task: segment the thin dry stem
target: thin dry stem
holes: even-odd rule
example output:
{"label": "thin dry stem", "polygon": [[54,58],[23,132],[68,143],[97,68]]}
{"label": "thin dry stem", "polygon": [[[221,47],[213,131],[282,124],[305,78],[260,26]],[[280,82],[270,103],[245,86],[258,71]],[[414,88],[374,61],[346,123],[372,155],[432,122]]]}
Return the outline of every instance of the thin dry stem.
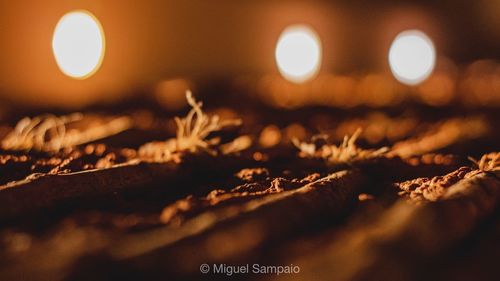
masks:
{"label": "thin dry stem", "polygon": [[174,154],[187,151],[193,153],[201,150],[215,155],[218,152],[213,148],[220,144],[220,139],[216,137],[209,138],[209,135],[214,132],[219,131],[228,126],[235,126],[241,124],[241,120],[220,120],[219,115],[208,116],[202,110],[202,102],[197,102],[193,97],[191,91],[187,91],[186,96],[187,102],[192,108],[189,112],[186,117],[182,118],[176,117],[175,120],[177,127],[176,137],[162,142],[154,142],[143,145],[139,150],[140,155],[147,158],[153,158],[154,161],[167,161],[171,160]]}
{"label": "thin dry stem", "polygon": [[[339,146],[326,143],[318,147],[315,143],[311,143],[301,142],[296,139],[291,140],[300,151],[303,157],[320,158],[327,160],[330,164],[349,164],[356,161],[366,160],[382,156],[389,150],[385,147],[376,150],[370,149],[364,149],[357,147],[355,143],[362,131],[361,129],[357,129],[355,133],[351,137],[345,136],[341,145]],[[320,138],[325,140],[325,136]]]}
{"label": "thin dry stem", "polygon": [[116,134],[130,128],[132,123],[128,117],[123,117],[117,118],[103,125],[94,126],[82,131],[76,129],[68,130],[66,125],[79,121],[83,119],[83,114],[79,113],[75,113],[58,117],[54,115],[48,114],[33,117],[33,118],[26,117],[20,120],[14,129],[2,140],[1,147],[5,150],[30,151],[31,150],[47,152],[57,152],[63,149],[90,142]]}
{"label": "thin dry stem", "polygon": [[479,170],[484,171],[493,171],[500,170],[500,152],[492,152],[482,156],[479,161],[471,157],[469,157],[469,161],[470,160],[477,166]]}

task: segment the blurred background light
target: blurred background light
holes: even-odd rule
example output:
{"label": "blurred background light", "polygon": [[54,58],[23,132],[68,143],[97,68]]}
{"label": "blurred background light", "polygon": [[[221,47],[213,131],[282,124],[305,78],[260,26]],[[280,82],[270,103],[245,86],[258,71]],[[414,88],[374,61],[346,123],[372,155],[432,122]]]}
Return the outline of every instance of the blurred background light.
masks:
{"label": "blurred background light", "polygon": [[80,10],[71,12],[66,14],[60,19],[55,28],[52,43],[53,52],[58,66],[62,72],[71,77],[79,79],[87,78],[97,71],[103,59],[105,50],[105,40],[103,30],[97,18],[87,11]]}
{"label": "blurred background light", "polygon": [[311,79],[318,73],[321,63],[321,59],[322,53],[320,39],[313,29],[304,25],[294,25],[286,28],[281,34],[277,44],[275,53],[278,69],[284,78],[295,83],[301,83]]}
{"label": "blurred background light", "polygon": [[196,91],[195,90],[193,83],[187,79],[181,78],[176,78],[174,79],[166,79],[159,82],[156,86],[154,91],[154,95],[157,102],[164,108],[171,111],[175,111],[181,109],[187,105],[186,96],[186,90]]}
{"label": "blurred background light", "polygon": [[420,83],[429,77],[435,67],[436,55],[434,45],[429,37],[422,32],[417,30],[408,30],[400,33],[394,40],[389,51],[389,64],[392,72],[396,79],[404,84],[415,85]]}

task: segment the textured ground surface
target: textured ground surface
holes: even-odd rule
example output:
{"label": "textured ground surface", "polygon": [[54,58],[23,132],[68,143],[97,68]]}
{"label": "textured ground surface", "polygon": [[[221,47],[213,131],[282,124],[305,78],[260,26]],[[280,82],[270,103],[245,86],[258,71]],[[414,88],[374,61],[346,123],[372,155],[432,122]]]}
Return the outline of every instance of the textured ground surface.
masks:
{"label": "textured ground surface", "polygon": [[[287,280],[498,280],[499,276],[494,262],[500,260],[500,250],[496,241],[500,232],[499,209],[500,191],[498,113],[485,111],[456,114],[452,112],[432,111],[428,113],[397,112],[385,113],[378,111],[341,113],[318,109],[258,113],[251,110],[237,112],[224,108],[212,108],[207,112],[220,114],[222,118],[241,118],[243,126],[216,131],[205,137],[219,141],[214,150],[179,151],[166,155],[162,149],[171,144],[157,143],[144,148],[143,144],[175,137],[176,128],[172,118],[143,112],[126,113],[135,122],[120,133],[56,152],[16,151],[4,148],[0,153],[0,280],[106,280],[117,279],[168,280],[224,279],[228,274],[200,273],[200,264],[253,265],[294,265],[300,267],[300,272],[291,274],[235,274],[233,278],[248,280],[272,279]],[[97,114],[74,128],[82,132],[115,119]],[[4,139],[15,123],[13,118],[2,123],[0,137]],[[238,136],[247,136],[253,142],[248,146],[245,139],[233,142]],[[357,136],[357,127],[364,130]]]}

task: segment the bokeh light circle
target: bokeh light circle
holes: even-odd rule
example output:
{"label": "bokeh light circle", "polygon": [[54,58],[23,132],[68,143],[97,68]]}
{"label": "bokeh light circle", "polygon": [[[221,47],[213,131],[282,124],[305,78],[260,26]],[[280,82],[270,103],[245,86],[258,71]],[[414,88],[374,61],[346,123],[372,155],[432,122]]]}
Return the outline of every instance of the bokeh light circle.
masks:
{"label": "bokeh light circle", "polygon": [[418,84],[427,79],[432,72],[434,68],[436,60],[436,53],[434,45],[430,38],[422,32],[417,30],[406,30],[408,31],[401,32],[394,40],[390,48],[388,58],[390,67],[393,74],[397,80],[405,84],[412,85]]}
{"label": "bokeh light circle", "polygon": [[321,63],[322,52],[320,39],[314,30],[308,26],[304,25],[294,25],[286,28],[281,34],[278,40],[275,52],[275,56],[278,69],[284,78],[295,83],[301,83],[311,79],[318,73]]}
{"label": "bokeh light circle", "polygon": [[96,17],[89,12],[82,10],[78,10],[66,14],[60,19],[55,28],[52,43],[52,47],[56,62],[63,73],[73,78],[82,79],[89,77],[97,71],[101,64],[104,56],[105,48],[105,37],[102,27]]}

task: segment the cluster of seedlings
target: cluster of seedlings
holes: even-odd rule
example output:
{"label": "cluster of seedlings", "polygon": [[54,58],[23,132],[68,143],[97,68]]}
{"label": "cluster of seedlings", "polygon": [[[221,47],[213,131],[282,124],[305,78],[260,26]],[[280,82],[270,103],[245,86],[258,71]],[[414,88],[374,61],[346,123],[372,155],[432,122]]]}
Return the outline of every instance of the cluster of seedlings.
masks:
{"label": "cluster of seedlings", "polygon": [[126,117],[118,117],[104,124],[88,127],[83,130],[69,127],[72,125],[84,120],[84,115],[80,113],[74,113],[69,115],[59,116],[48,114],[37,116],[32,118],[26,117],[20,120],[15,127],[1,142],[1,148],[5,150],[14,151],[32,151],[54,153],[58,152],[66,148],[71,148],[80,145],[98,140],[114,135],[131,128],[132,122],[130,118]]}
{"label": "cluster of seedlings", "polygon": [[[414,202],[445,201],[450,190],[457,190],[457,186],[482,191],[462,199],[485,217],[492,215],[489,208],[498,202],[496,195],[484,200],[473,199],[485,193],[479,181],[498,186],[497,174],[500,169],[500,152],[486,154],[478,160],[472,159],[474,167],[459,167],[455,159],[439,153],[438,149],[467,136],[457,131],[458,123],[445,123],[433,133],[411,139],[399,147],[367,149],[356,145],[362,129],[344,137],[340,145],[332,144],[326,135],[314,136],[310,142],[291,140],[297,149],[290,157],[291,147],[262,150],[270,155],[265,162],[253,157],[263,146],[237,157],[223,157],[245,150],[252,145],[251,136],[243,135],[226,141],[225,131],[241,125],[242,120],[225,120],[202,111],[202,104],[188,92],[186,96],[190,109],[184,118],[175,117],[176,135],[169,139],[146,143],[136,149],[118,149],[95,142],[133,127],[131,118],[119,117],[101,126],[84,129],[74,124],[84,120],[82,113],[58,117],[50,115],[22,119],[2,143],[2,149],[11,155],[0,155],[0,164],[24,162],[34,163],[34,171],[45,176],[17,179],[0,187],[0,216],[13,217],[73,200],[86,207],[73,207],[77,214],[64,214],[72,221],[67,239],[60,239],[59,231],[43,242],[36,241],[24,251],[32,258],[12,262],[20,268],[36,272],[66,274],[79,266],[79,261],[86,260],[86,264],[104,271],[114,266],[127,267],[128,263],[141,262],[140,270],[157,272],[177,279],[175,273],[199,274],[199,264],[220,261],[230,257],[265,256],[270,252],[285,250],[288,257],[296,238],[312,239],[308,235],[342,224],[346,215],[360,211],[370,211],[370,219],[359,218],[368,225],[347,229],[349,235],[328,247],[330,234],[309,244],[309,248],[322,241],[318,251],[310,251],[314,258],[339,258],[327,264],[334,265],[343,260],[358,273],[364,269],[363,258],[368,257],[384,261],[394,253],[384,253],[383,243],[388,243],[391,249],[417,242],[416,253],[431,239],[424,234],[446,237],[441,241],[452,241],[454,236],[435,230],[434,220],[425,218],[458,213],[471,228],[454,229],[453,219],[443,219],[450,234],[472,232],[474,225],[483,218],[457,204],[408,204],[407,199]],[[46,266],[39,262],[47,253],[59,257],[57,251],[46,251],[46,244],[53,248],[59,242],[65,249],[63,261],[53,261],[58,266]],[[106,259],[84,259],[104,253]],[[489,200],[494,202],[487,206],[477,205]],[[298,264],[304,265],[306,275],[308,263],[302,260]],[[78,246],[70,245],[73,240],[83,242]],[[404,200],[397,198],[394,184]],[[16,272],[14,266],[3,271]],[[89,270],[90,274],[98,274],[100,270]],[[412,255],[413,251],[400,251],[404,254]],[[214,170],[225,172],[216,176]],[[436,205],[449,211],[441,212]],[[20,157],[26,151],[35,152]],[[430,150],[438,154],[424,154]],[[155,188],[169,184],[169,188]],[[175,165],[183,161],[188,165]],[[72,173],[90,169],[84,173]],[[37,252],[36,246],[44,249]],[[484,174],[493,175],[485,179]]]}
{"label": "cluster of seedlings", "polygon": [[356,145],[356,141],[362,131],[361,129],[357,129],[355,133],[351,137],[345,136],[342,143],[338,146],[333,144],[328,143],[327,138],[329,137],[321,135],[313,137],[312,143],[302,142],[296,139],[293,139],[293,144],[300,150],[300,154],[302,157],[317,158],[326,160],[330,164],[334,165],[341,164],[351,164],[355,162],[368,160],[380,157],[384,155],[388,152],[388,148],[384,147],[377,149],[362,149]]}
{"label": "cluster of seedlings", "polygon": [[[190,91],[187,91],[186,96],[188,104],[192,107],[187,116],[183,118],[175,117],[177,128],[176,137],[160,142],[153,142],[145,144],[139,148],[139,155],[145,159],[151,159],[152,161],[163,162],[168,161],[172,159],[177,160],[179,154],[185,152],[195,153],[199,151],[203,151],[213,155],[217,155],[217,148],[221,143],[221,139],[211,135],[215,132],[220,131],[229,126],[237,126],[241,125],[241,120],[221,120],[218,115],[209,116],[202,111],[202,103],[195,100]],[[244,149],[251,145],[248,138],[236,138],[231,146],[225,146],[224,151],[231,152]]]}
{"label": "cluster of seedlings", "polygon": [[[6,151],[31,151],[55,154],[63,150],[72,152],[73,148],[83,144],[91,143],[117,134],[133,127],[133,121],[128,117],[119,117],[98,126],[90,126],[83,128],[77,125],[84,120],[85,116],[81,112],[68,115],[58,116],[49,114],[37,116],[32,118],[26,117],[20,120],[15,127],[1,142],[1,148]],[[175,117],[177,128],[176,137],[167,140],[147,143],[139,148],[136,156],[141,160],[153,162],[179,161],[180,153],[196,153],[202,151],[212,155],[219,153],[227,154],[239,152],[249,147],[252,142],[250,136],[240,136],[227,143],[222,143],[219,137],[214,136],[214,133],[229,127],[241,125],[241,120],[221,120],[218,115],[208,115],[202,111],[202,103],[195,100],[190,91],[186,92],[187,103],[192,107],[185,118]],[[104,165],[96,165],[100,167]]]}
{"label": "cluster of seedlings", "polygon": [[58,151],[62,148],[76,144],[75,140],[72,138],[68,138],[66,127],[67,124],[79,121],[83,118],[82,114],[76,113],[74,114],[58,117],[50,114],[38,116],[32,118],[26,117],[19,121],[12,132],[7,135],[2,142],[1,145],[4,150],[9,150],[30,151],[30,150],[51,152]]}

